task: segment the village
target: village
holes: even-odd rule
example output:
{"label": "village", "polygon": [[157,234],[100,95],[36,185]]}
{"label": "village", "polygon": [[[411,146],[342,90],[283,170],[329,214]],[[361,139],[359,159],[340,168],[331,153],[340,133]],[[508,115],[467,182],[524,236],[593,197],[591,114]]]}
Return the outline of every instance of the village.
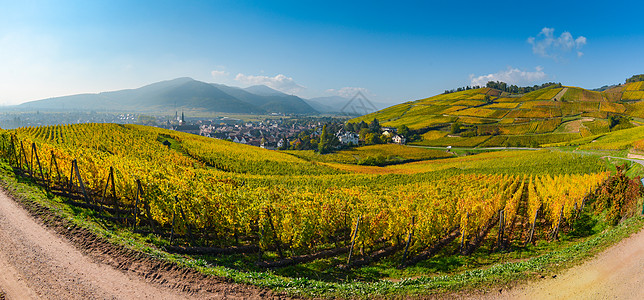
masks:
{"label": "village", "polygon": [[[231,141],[237,143],[249,145],[271,150],[282,150],[289,149],[306,150],[311,147],[297,147],[311,141],[319,141],[325,124],[327,125],[327,133],[333,134],[336,148],[345,148],[365,144],[365,139],[360,137],[359,133],[347,129],[339,119],[325,120],[313,120],[309,118],[301,120],[295,119],[267,119],[262,121],[244,122],[235,119],[205,120],[197,120],[187,121],[183,113],[170,122],[166,123],[168,129],[219,139]],[[400,144],[405,144],[407,140],[404,136],[397,134],[397,129],[388,127],[378,127],[378,136],[383,136],[378,140]]]}

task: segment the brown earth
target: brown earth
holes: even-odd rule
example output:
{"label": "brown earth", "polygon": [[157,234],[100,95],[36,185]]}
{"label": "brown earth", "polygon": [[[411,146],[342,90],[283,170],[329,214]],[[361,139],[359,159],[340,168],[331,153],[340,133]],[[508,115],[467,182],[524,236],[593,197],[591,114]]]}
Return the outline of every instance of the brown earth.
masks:
{"label": "brown earth", "polygon": [[0,290],[5,293],[7,299],[206,299],[242,299],[287,298],[268,290],[248,285],[234,283],[227,279],[203,275],[194,270],[181,267],[174,263],[164,262],[144,254],[113,244],[83,228],[78,227],[35,203],[24,199],[12,199],[3,188],[0,192]]}
{"label": "brown earth", "polygon": [[535,281],[508,290],[500,289],[484,295],[477,295],[472,297],[478,299],[644,299],[644,262],[644,229],[633,235],[601,253],[591,260],[583,264],[567,270],[561,274],[539,277]]}

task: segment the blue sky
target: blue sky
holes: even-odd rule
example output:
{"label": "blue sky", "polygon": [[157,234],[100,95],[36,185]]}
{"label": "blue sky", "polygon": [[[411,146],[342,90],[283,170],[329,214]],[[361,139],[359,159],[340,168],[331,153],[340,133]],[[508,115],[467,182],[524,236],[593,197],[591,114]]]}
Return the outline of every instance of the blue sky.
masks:
{"label": "blue sky", "polygon": [[55,96],[132,88],[159,81],[182,77],[243,87],[255,84],[265,84],[285,92],[305,97],[336,95],[350,96],[359,90],[375,101],[395,103],[432,96],[445,90],[494,79],[522,85],[538,84],[549,81],[588,88],[623,82],[628,76],[644,73],[644,31],[643,4],[638,1],[583,2],[571,1],[541,1],[530,3],[519,1],[445,1],[423,2],[267,1],[0,1],[0,104],[6,105]]}

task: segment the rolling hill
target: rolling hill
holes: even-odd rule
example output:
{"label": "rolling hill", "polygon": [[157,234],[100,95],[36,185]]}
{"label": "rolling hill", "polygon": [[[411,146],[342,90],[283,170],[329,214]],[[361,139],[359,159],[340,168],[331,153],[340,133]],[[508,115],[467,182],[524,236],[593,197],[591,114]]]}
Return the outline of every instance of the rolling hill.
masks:
{"label": "rolling hill", "polygon": [[402,103],[352,120],[349,122],[370,122],[375,118],[379,120],[382,126],[398,127],[404,125],[422,136],[422,140],[413,142],[420,145],[437,146],[487,147],[512,146],[536,146],[569,141],[644,124],[644,86],[644,82],[631,82],[599,92],[570,86],[552,86],[523,94],[513,94],[490,88],[482,88],[438,95],[428,98]]}
{"label": "rolling hill", "polygon": [[285,94],[265,86],[256,86],[245,89],[217,84],[206,83],[189,78],[178,78],[173,80],[159,82],[135,89],[130,89],[94,94],[85,94],[66,96],[28,102],[17,106],[21,108],[49,110],[106,110],[150,113],[158,111],[191,110],[213,112],[254,114],[266,113],[313,114],[319,113],[302,99],[296,96]]}

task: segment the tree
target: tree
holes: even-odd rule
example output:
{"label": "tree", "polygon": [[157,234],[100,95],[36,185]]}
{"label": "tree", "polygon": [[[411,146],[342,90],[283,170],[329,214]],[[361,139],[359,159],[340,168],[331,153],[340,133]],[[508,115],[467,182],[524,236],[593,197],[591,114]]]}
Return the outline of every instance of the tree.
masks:
{"label": "tree", "polygon": [[321,137],[320,135],[320,140],[317,146],[318,146],[318,152],[321,154],[325,154],[330,152],[331,150],[331,141],[329,137],[329,135],[327,131],[327,126],[326,123],[323,127]]}
{"label": "tree", "polygon": [[410,131],[408,127],[406,125],[402,125],[398,128],[397,133],[403,136],[408,137],[410,135]]}
{"label": "tree", "polygon": [[484,99],[486,103],[491,103],[494,101],[492,100],[490,95],[485,95]]}
{"label": "tree", "polygon": [[348,123],[344,125],[344,130],[350,132],[355,132],[354,125],[353,123]]}
{"label": "tree", "polygon": [[458,134],[461,130],[461,126],[459,122],[455,122],[451,124],[450,133],[453,134]]}
{"label": "tree", "polygon": [[638,75],[634,75],[631,77],[627,79],[626,78],[626,83],[642,81],[644,81],[644,74],[640,74]]}
{"label": "tree", "polygon": [[381,143],[379,135],[374,133],[367,133],[365,137],[365,144],[377,144]]}
{"label": "tree", "polygon": [[378,120],[375,117],[374,119],[369,125],[369,129],[374,133],[380,133],[381,129],[381,127]]}
{"label": "tree", "polygon": [[364,140],[366,139],[366,135],[372,132],[367,128],[362,128],[361,130],[360,128],[359,134],[358,132],[360,139]]}

